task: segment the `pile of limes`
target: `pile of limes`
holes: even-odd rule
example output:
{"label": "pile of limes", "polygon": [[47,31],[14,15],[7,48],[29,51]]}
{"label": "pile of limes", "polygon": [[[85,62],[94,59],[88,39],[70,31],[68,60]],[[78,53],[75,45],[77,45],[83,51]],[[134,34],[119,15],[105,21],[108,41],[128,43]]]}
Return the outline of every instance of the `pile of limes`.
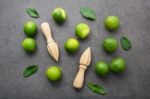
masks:
{"label": "pile of limes", "polygon": [[22,45],[23,48],[26,52],[31,53],[35,51],[36,49],[36,42],[33,38],[33,36],[34,38],[37,32],[37,26],[34,22],[30,21],[28,23],[27,21],[24,25],[24,34],[25,32],[26,36],[29,36],[23,40]]}
{"label": "pile of limes", "polygon": [[[95,66],[95,71],[98,76],[104,77],[108,75],[110,71],[114,72],[115,73],[120,73],[124,71],[125,71],[126,67],[126,63],[124,59],[121,57],[117,57],[115,58],[108,64],[107,62],[103,61],[98,61]],[[117,50],[118,44],[117,40],[113,37],[108,37],[104,39],[102,45],[103,48],[106,52],[111,53],[115,52]],[[104,21],[105,28],[110,31],[114,31],[118,29],[120,24],[119,18],[116,16],[108,16]]]}
{"label": "pile of limes", "polygon": [[100,61],[96,63],[95,67],[95,71],[98,76],[104,77],[108,75],[110,71],[110,70],[115,73],[120,73],[124,71],[125,71],[126,65],[126,63],[124,59],[120,57],[116,57],[118,58],[114,58],[109,64],[104,61]]}
{"label": "pile of limes", "polygon": [[[88,25],[84,23],[82,23],[78,24],[75,28],[75,35],[80,39],[84,39],[88,37],[90,32],[90,29]],[[73,38],[69,38],[68,41],[67,39],[64,45],[65,48],[67,52],[71,54],[71,53],[75,53],[79,50],[80,46],[79,41],[77,39]],[[58,23],[62,23],[67,19],[67,15],[64,9],[60,8],[58,8],[54,9],[54,11],[52,12],[52,16],[54,20]]]}
{"label": "pile of limes", "polygon": [[[75,28],[75,35],[80,39],[85,39],[89,36],[90,30],[90,29],[88,25],[84,23],[82,23],[78,24]],[[77,39],[73,38],[69,38],[65,43],[65,48],[68,53],[73,53],[77,52],[80,47],[79,48],[79,43]]]}

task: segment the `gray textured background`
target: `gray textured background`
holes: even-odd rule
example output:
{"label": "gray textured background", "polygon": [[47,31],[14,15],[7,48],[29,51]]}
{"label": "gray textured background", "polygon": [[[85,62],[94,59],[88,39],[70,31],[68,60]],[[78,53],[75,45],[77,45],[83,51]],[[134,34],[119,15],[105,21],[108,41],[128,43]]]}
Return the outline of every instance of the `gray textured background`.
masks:
{"label": "gray textured background", "polygon": [[[83,99],[127,99],[150,99],[150,42],[150,0],[0,0],[0,99]],[[79,58],[81,54],[89,45],[92,49],[92,62],[86,73],[85,80],[94,82],[101,85],[105,87],[109,95],[103,96],[92,93],[87,87],[85,83],[83,87],[84,88],[79,91],[76,90],[71,86],[78,69],[78,64]],[[98,78],[94,71],[94,64],[100,60],[104,60],[108,62],[115,56],[121,56],[125,58],[127,62],[127,69],[124,73],[119,75],[115,75],[111,73],[107,78],[104,79]],[[80,42],[81,46],[80,51],[73,55],[68,55],[64,49],[64,43],[68,38],[72,37],[76,38],[74,34],[74,26],[79,23],[82,22],[89,24],[91,28],[91,33],[88,39]],[[21,44],[22,40],[26,37],[23,32],[23,24],[30,20],[35,21],[38,25],[39,30],[37,35],[35,39],[37,43],[37,51],[32,55],[28,55],[22,48]],[[45,38],[41,32],[40,25],[43,21],[48,21],[51,25],[53,33],[55,39],[58,43],[61,53],[60,62],[58,63],[54,62],[49,55],[46,48],[46,42]],[[128,37],[132,41],[133,47],[131,51],[127,52],[123,51],[120,45],[116,53],[110,55],[104,52],[100,45],[104,37],[110,36],[110,35],[115,37],[119,40],[120,37],[124,35]],[[59,65],[63,70],[63,76],[60,82],[56,83],[50,83],[45,76],[45,70],[51,65]],[[103,26],[103,22],[104,18],[109,15],[116,15],[120,17],[121,22],[121,26],[119,30],[113,33],[106,31]],[[65,9],[68,15],[67,21],[62,25],[57,25],[52,19],[50,15],[54,8],[61,7]],[[90,21],[84,18],[80,15],[79,10],[81,6],[88,6],[92,8],[96,11],[97,17],[97,21]],[[22,74],[27,65],[39,64],[39,71],[35,74],[29,78],[24,78]],[[32,7],[37,9],[40,15],[40,18],[36,19],[29,17],[24,10],[28,7]]]}

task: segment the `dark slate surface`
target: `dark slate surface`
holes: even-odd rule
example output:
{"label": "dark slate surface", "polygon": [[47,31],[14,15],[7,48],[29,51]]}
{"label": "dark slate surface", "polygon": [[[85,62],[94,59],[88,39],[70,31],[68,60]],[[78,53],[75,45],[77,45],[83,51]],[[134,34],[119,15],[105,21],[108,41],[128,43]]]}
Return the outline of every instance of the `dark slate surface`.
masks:
{"label": "dark slate surface", "polygon": [[[0,0],[0,99],[150,99],[150,42],[149,44],[150,38],[150,0]],[[99,84],[105,87],[109,95],[104,96],[98,95],[91,92],[86,86],[86,84],[84,84],[83,88],[79,91],[76,90],[71,86],[78,69],[78,64],[79,58],[81,54],[89,45],[92,49],[92,62],[86,73],[85,81],[91,81],[95,83]],[[121,56],[125,58],[127,62],[127,70],[123,74],[117,75],[111,73],[107,78],[104,79],[98,78],[94,72],[94,65],[97,61],[102,60],[108,61],[117,56]],[[82,22],[89,24],[91,28],[91,33],[89,38],[83,41],[80,41],[81,45],[80,51],[73,55],[68,55],[64,49],[64,43],[66,39],[72,37],[76,38],[74,34],[74,26],[79,23]],[[29,55],[25,53],[21,46],[22,40],[26,37],[23,32],[23,24],[30,20],[35,21],[38,25],[39,30],[37,35],[35,39],[37,43],[37,51],[33,55]],[[54,62],[49,55],[46,48],[46,42],[45,38],[41,32],[40,25],[44,21],[48,21],[51,25],[55,40],[57,41],[61,52],[60,62],[58,63]],[[104,52],[100,45],[104,37],[111,36],[115,36],[118,40],[123,35],[127,36],[133,43],[133,47],[131,51],[126,52],[121,49],[120,44],[116,53],[109,55]],[[50,83],[45,76],[45,72],[47,68],[52,65],[59,65],[63,70],[63,76],[60,82],[56,83]],[[104,18],[109,15],[116,15],[120,17],[121,22],[121,26],[119,30],[113,33],[106,31],[103,26],[103,22]],[[65,9],[68,14],[68,18],[66,22],[62,25],[57,25],[52,19],[50,15],[54,8],[61,7]],[[96,11],[97,15],[97,21],[90,21],[84,18],[80,15],[79,10],[81,6],[88,6],[92,8]],[[22,74],[27,65],[39,64],[39,70],[36,74],[29,78],[24,78]],[[32,7],[37,9],[41,17],[37,19],[32,18],[27,15],[25,11],[26,7]]]}

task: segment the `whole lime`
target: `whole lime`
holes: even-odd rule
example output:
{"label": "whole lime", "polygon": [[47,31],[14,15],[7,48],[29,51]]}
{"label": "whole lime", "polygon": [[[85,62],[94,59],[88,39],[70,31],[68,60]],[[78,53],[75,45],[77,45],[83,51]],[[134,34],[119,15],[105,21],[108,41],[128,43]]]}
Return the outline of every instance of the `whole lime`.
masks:
{"label": "whole lime", "polygon": [[37,27],[36,23],[35,23],[31,21],[27,22],[24,24],[24,33],[29,37],[34,37],[35,36],[37,31]]}
{"label": "whole lime", "polygon": [[126,63],[124,59],[120,57],[116,57],[118,58],[113,59],[110,64],[110,70],[115,73],[120,73],[124,71],[125,71],[126,65]]}
{"label": "whole lime", "polygon": [[52,16],[55,21],[59,23],[61,23],[65,21],[67,17],[66,18],[66,13],[64,9],[60,8],[58,8],[54,9],[54,11],[52,12]]}
{"label": "whole lime", "polygon": [[113,31],[118,29],[120,24],[119,18],[116,16],[110,16],[106,17],[106,18],[104,22],[106,30],[107,29]]}
{"label": "whole lime", "polygon": [[68,53],[73,53],[77,52],[80,46],[78,41],[77,40],[73,38],[69,38],[65,43],[65,48]]}
{"label": "whole lime", "polygon": [[110,53],[115,52],[118,46],[117,40],[116,39],[112,37],[107,37],[109,38],[105,38],[103,41],[103,44],[102,45],[105,51],[109,52]]}
{"label": "whole lime", "polygon": [[78,38],[82,39],[87,38],[90,32],[90,29],[88,25],[83,23],[78,24],[75,28],[75,33]]}
{"label": "whole lime", "polygon": [[48,68],[46,72],[47,78],[51,81],[56,81],[60,79],[62,75],[62,70],[57,66],[52,66]]}
{"label": "whole lime", "polygon": [[107,74],[108,76],[109,71],[109,67],[107,63],[103,61],[100,61],[96,63],[95,67],[95,71],[98,76],[105,77]]}
{"label": "whole lime", "polygon": [[23,40],[22,45],[23,49],[27,52],[34,52],[36,48],[36,43],[34,39],[32,38],[27,38]]}

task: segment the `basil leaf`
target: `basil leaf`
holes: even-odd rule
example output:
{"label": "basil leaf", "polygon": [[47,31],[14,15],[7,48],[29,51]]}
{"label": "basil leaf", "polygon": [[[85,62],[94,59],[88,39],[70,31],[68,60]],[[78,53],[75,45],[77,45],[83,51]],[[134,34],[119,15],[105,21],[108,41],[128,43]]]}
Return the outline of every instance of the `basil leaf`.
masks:
{"label": "basil leaf", "polygon": [[106,95],[107,94],[104,88],[103,87],[96,84],[94,84],[90,82],[89,81],[87,85],[90,90],[95,93],[102,95]]}
{"label": "basil leaf", "polygon": [[24,74],[23,72],[24,77],[29,77],[35,73],[36,73],[38,69],[38,65],[32,65],[34,66],[30,66],[25,69]]}
{"label": "basil leaf", "polygon": [[28,15],[34,18],[39,18],[40,17],[37,11],[33,8],[27,8],[26,11]]}
{"label": "basil leaf", "polygon": [[128,38],[124,37],[121,37],[120,42],[120,43],[122,47],[125,51],[129,51],[132,47],[132,45],[130,41],[129,42]]}
{"label": "basil leaf", "polygon": [[80,7],[80,12],[82,16],[88,19],[96,20],[97,16],[96,18],[96,14],[93,9],[92,9],[88,7],[82,7],[81,9]]}

